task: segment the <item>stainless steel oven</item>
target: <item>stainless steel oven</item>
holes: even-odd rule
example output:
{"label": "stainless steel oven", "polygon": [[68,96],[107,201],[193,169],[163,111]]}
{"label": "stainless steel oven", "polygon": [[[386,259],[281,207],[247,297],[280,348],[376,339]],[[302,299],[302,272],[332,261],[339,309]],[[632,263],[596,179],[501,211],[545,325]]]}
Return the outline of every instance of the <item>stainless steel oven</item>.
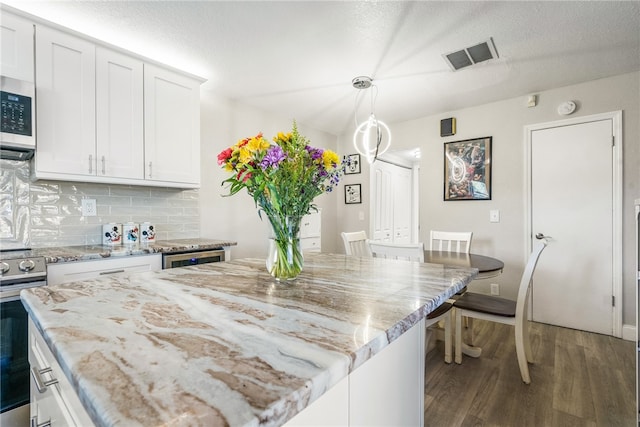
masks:
{"label": "stainless steel oven", "polygon": [[16,426],[29,424],[30,374],[28,355],[28,315],[20,299],[20,290],[28,288],[46,285],[46,265],[43,257],[30,257],[28,251],[0,251],[0,375],[1,379],[0,396],[0,425]]}
{"label": "stainless steel oven", "polygon": [[199,250],[192,250],[176,253],[171,253],[163,254],[163,269],[182,267],[185,266],[202,264],[216,262],[221,262],[225,260],[225,250],[221,249]]}

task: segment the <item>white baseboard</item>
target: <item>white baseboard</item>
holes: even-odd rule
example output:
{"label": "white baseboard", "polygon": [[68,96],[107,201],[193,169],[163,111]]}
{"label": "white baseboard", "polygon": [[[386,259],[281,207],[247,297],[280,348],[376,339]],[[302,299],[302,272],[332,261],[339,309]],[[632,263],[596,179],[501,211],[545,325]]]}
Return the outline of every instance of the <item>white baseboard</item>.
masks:
{"label": "white baseboard", "polygon": [[637,337],[636,326],[634,325],[623,325],[622,330],[622,339],[630,341],[636,341]]}

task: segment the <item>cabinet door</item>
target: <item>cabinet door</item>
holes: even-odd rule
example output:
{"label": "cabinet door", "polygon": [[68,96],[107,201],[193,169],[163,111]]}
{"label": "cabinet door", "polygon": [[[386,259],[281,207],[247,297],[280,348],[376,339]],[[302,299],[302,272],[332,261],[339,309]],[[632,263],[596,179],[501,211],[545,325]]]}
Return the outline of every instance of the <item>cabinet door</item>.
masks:
{"label": "cabinet door", "polygon": [[1,46],[0,75],[30,82],[34,82],[34,60],[33,56],[34,48],[34,27],[32,23],[20,17],[11,14],[3,10],[0,16],[0,36]]}
{"label": "cabinet door", "polygon": [[96,102],[97,132],[96,137],[97,176],[144,179],[143,98],[143,64],[140,60],[100,47],[96,47]]}
{"label": "cabinet door", "polygon": [[145,176],[146,180],[199,184],[200,180],[200,125],[199,82],[182,75],[150,65],[144,65],[145,136]]}
{"label": "cabinet door", "polygon": [[95,136],[95,47],[92,43],[64,33],[42,26],[36,26],[36,50],[37,132],[36,176],[41,172],[54,172],[79,175],[96,175]]}

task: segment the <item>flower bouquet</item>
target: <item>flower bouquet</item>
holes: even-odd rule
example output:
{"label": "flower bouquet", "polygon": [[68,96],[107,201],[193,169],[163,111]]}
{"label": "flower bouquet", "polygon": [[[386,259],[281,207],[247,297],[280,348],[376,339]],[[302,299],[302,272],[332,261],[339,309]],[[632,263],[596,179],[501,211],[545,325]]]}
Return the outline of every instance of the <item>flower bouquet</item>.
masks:
{"label": "flower bouquet", "polygon": [[228,196],[233,195],[245,188],[256,204],[260,218],[265,214],[269,220],[273,233],[270,243],[270,252],[266,262],[268,271],[277,279],[291,280],[298,276],[303,266],[303,257],[299,237],[301,218],[317,208],[313,203],[315,197],[326,192],[330,192],[337,185],[344,169],[336,152],[312,147],[304,136],[300,135],[294,120],[292,131],[286,134],[281,132],[270,142],[264,138],[262,134],[240,140],[233,146],[222,151],[218,156],[218,164],[233,174],[221,183],[228,186]]}

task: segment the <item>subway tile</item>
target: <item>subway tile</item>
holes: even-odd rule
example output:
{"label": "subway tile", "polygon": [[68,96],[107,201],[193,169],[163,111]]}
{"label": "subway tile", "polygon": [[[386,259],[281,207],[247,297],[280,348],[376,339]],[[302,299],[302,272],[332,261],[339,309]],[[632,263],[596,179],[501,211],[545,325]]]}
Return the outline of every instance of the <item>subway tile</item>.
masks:
{"label": "subway tile", "polygon": [[148,187],[119,186],[110,186],[110,197],[128,196],[142,198],[146,198],[150,196],[150,191]]}

